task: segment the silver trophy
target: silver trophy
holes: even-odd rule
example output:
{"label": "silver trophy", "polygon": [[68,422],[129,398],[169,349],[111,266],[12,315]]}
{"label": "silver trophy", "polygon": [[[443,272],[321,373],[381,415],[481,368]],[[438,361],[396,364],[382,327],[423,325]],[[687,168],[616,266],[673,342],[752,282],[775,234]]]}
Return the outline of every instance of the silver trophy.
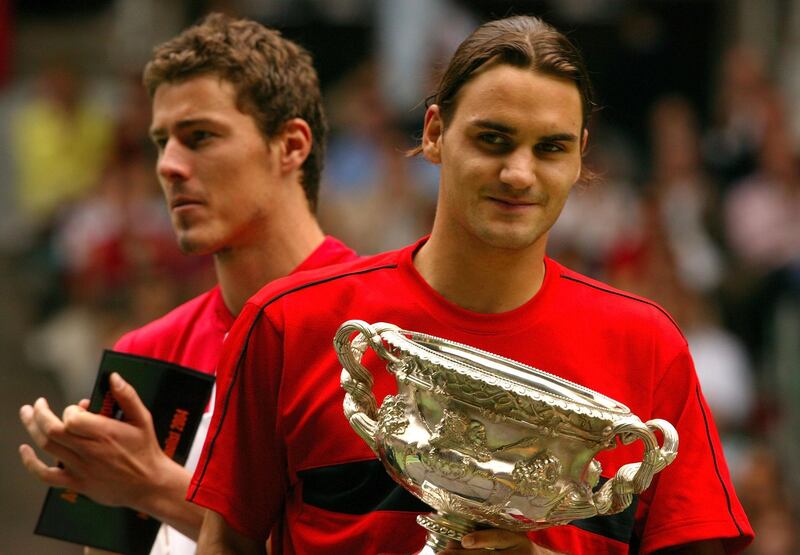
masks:
{"label": "silver trophy", "polygon": [[[669,465],[677,455],[678,437],[673,425],[657,418],[644,423],[622,404],[596,392],[543,371],[488,352],[426,334],[402,330],[391,324],[350,320],[341,325],[333,342],[342,365],[341,384],[345,390],[344,413],[353,428],[378,456],[393,479],[436,511],[416,518],[428,532],[424,555],[442,551],[450,538],[457,541],[476,528],[492,527],[525,532],[584,518],[617,513],[629,506],[633,497],[648,487],[654,474]],[[644,444],[643,461],[624,465],[596,491],[602,467],[594,457],[601,450],[615,448],[617,438],[626,445],[640,438]],[[373,349],[397,380],[398,394],[386,397],[379,408],[372,391],[373,377],[360,361],[368,348]],[[663,446],[659,446],[654,430],[663,433]]]}

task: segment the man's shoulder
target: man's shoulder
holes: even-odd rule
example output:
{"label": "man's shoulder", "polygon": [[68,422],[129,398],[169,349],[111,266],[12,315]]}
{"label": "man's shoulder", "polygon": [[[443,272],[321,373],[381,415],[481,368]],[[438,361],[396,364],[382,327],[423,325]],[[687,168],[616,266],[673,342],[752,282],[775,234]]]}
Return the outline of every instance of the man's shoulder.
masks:
{"label": "man's shoulder", "polygon": [[159,344],[169,345],[188,330],[217,305],[220,293],[217,285],[210,290],[191,299],[158,318],[141,327],[124,334],[115,345],[115,350],[140,354],[145,354],[155,346]]}
{"label": "man's shoulder", "polygon": [[589,315],[594,314],[602,318],[613,319],[616,324],[630,323],[631,327],[644,326],[649,330],[654,326],[661,328],[664,333],[676,334],[685,342],[678,324],[669,312],[656,302],[645,297],[617,288],[598,280],[577,272],[553,261],[553,265],[559,285],[559,290],[563,292],[562,302],[566,299],[583,313]]}
{"label": "man's shoulder", "polygon": [[262,308],[283,297],[322,286],[334,288],[338,286],[347,287],[352,285],[364,278],[382,271],[397,269],[403,249],[360,258],[324,267],[298,272],[286,277],[278,279],[266,285],[257,293],[248,300],[248,305],[255,305]]}

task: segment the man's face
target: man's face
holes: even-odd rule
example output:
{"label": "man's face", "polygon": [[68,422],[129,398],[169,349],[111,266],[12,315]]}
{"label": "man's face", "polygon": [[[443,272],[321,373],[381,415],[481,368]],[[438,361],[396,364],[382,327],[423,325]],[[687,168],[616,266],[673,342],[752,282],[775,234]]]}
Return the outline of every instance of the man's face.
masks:
{"label": "man's face", "polygon": [[265,140],[252,117],[239,111],[235,102],[235,89],[231,83],[210,75],[194,77],[184,81],[159,85],[154,95],[151,137],[158,149],[157,174],[163,190],[179,245],[184,252],[195,254],[214,254],[257,241],[276,205],[277,182],[279,178],[276,145]]}
{"label": "man's face", "polygon": [[544,246],[547,232],[556,220],[581,170],[581,150],[585,135],[582,131],[582,108],[579,90],[572,82],[508,65],[494,65],[481,71],[459,91],[449,124],[445,128],[437,106],[432,106],[426,115],[423,150],[428,159],[441,165],[439,201],[436,226],[443,226],[449,236],[477,240],[492,247],[504,249],[523,249],[535,244]]}

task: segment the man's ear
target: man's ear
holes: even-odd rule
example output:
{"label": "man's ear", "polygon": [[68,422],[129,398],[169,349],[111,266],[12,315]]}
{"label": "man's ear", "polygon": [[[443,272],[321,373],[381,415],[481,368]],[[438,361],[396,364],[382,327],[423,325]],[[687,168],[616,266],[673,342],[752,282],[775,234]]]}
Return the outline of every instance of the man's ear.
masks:
{"label": "man's ear", "polygon": [[283,172],[288,173],[301,168],[308,157],[312,147],[313,137],[309,124],[303,118],[293,118],[284,123],[279,136],[281,150],[280,153],[280,164]]}
{"label": "man's ear", "polygon": [[583,157],[585,155],[588,144],[588,138],[589,134],[587,129],[583,129],[582,136],[580,142],[580,162],[577,174],[575,178],[575,182],[579,181],[582,178],[592,175],[591,172],[585,173],[584,174]]}
{"label": "man's ear", "polygon": [[426,159],[433,163],[437,164],[441,163],[441,143],[444,131],[444,124],[441,117],[440,109],[438,105],[433,104],[427,108],[424,120],[424,126],[422,138],[422,152]]}

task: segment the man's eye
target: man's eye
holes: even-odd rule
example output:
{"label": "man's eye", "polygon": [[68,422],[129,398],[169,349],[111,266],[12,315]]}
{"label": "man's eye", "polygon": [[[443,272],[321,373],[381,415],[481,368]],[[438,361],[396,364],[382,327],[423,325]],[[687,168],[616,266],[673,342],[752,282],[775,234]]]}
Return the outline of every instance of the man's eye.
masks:
{"label": "man's eye", "polygon": [[202,130],[194,130],[191,134],[192,143],[196,144],[204,141],[213,136],[210,132]]}
{"label": "man's eye", "polygon": [[563,146],[557,143],[541,143],[536,145],[536,149],[541,152],[546,153],[553,153],[565,151],[564,150]]}
{"label": "man's eye", "polygon": [[157,137],[152,138],[152,140],[153,145],[154,144],[158,151],[163,151],[166,146],[168,140],[164,137]]}
{"label": "man's eye", "polygon": [[484,133],[479,135],[479,139],[483,142],[490,145],[495,146],[506,146],[510,144],[506,137],[495,133]]}

